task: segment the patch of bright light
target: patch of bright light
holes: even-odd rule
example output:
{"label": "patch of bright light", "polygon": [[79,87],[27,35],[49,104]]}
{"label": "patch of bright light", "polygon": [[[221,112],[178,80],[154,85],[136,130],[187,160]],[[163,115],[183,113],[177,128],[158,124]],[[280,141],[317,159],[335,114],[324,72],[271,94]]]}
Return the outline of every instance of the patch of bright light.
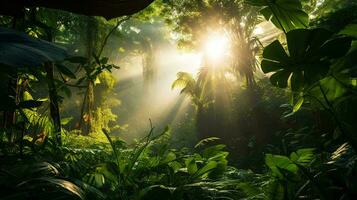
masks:
{"label": "patch of bright light", "polygon": [[262,27],[257,26],[253,31],[254,36],[255,35],[259,35],[263,33],[264,33],[264,31]]}
{"label": "patch of bright light", "polygon": [[204,49],[204,51],[206,55],[210,60],[215,62],[220,61],[228,54],[229,50],[229,42],[228,38],[224,35],[215,34],[207,38]]}

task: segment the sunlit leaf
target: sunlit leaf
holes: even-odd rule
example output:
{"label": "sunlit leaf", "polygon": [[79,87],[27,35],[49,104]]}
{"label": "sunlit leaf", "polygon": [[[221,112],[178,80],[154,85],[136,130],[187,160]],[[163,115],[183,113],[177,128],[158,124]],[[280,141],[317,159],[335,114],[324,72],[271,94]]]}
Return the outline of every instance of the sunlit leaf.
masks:
{"label": "sunlit leaf", "polygon": [[277,27],[287,32],[294,29],[301,28],[306,28],[309,22],[309,18],[308,14],[303,11],[301,3],[299,0],[246,0],[249,4],[261,7],[260,13],[265,17],[265,19],[270,21]]}
{"label": "sunlit leaf", "polygon": [[293,112],[297,112],[301,107],[303,105],[304,99],[305,98],[300,97],[296,103],[295,104],[293,108]]}

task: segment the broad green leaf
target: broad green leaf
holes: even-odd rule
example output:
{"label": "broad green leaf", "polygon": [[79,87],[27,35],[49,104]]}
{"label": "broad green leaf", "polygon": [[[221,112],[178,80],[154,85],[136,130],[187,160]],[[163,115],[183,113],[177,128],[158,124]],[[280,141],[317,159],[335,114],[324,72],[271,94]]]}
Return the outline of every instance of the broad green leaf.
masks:
{"label": "broad green leaf", "polygon": [[65,66],[61,64],[56,64],[57,69],[64,75],[70,78],[75,79],[76,79],[76,77],[74,73],[69,69]]}
{"label": "broad green leaf", "polygon": [[166,158],[162,161],[165,163],[171,162],[172,161],[176,159],[176,154],[173,152],[169,152],[166,156]]}
{"label": "broad green leaf", "polygon": [[287,87],[288,84],[287,81],[289,78],[291,74],[291,72],[284,70],[280,70],[282,71],[277,71],[277,72],[271,75],[270,80],[272,84],[281,88],[283,88]]}
{"label": "broad green leaf", "polygon": [[196,178],[199,177],[206,175],[208,175],[209,172],[213,170],[217,167],[217,162],[215,161],[209,161],[206,165],[199,169],[199,170],[192,176]]}
{"label": "broad green leaf", "polygon": [[197,167],[196,160],[193,158],[188,158],[185,162],[187,169],[188,173],[192,175],[196,173],[198,169]]}
{"label": "broad green leaf", "polygon": [[[285,51],[283,47],[279,41],[277,40],[276,40],[270,44],[266,47],[264,48],[263,57],[267,60],[274,61],[278,61],[281,63],[287,63],[289,60],[288,56]],[[266,70],[266,69],[262,67],[262,68],[265,73],[270,72],[270,70]]]}
{"label": "broad green leaf", "polygon": [[278,28],[284,30],[284,33],[294,29],[301,28],[305,28],[308,26],[309,20],[308,14],[303,11],[301,3],[299,0],[246,0],[250,5],[257,6],[261,7],[260,13],[265,17],[265,19],[270,21]]}
{"label": "broad green leaf", "polygon": [[46,41],[31,37],[23,33],[13,30],[5,28],[0,27],[0,64],[13,67],[19,68],[32,67],[40,67],[43,63],[48,62],[52,62],[61,61],[65,59],[68,55],[65,49],[52,43]]}
{"label": "broad green leaf", "polygon": [[285,156],[279,155],[266,154],[265,159],[265,164],[270,168],[273,173],[274,174],[280,178],[283,178],[283,175],[280,169],[283,169],[295,174],[298,172],[298,168],[289,158]]}
{"label": "broad green leaf", "polygon": [[204,150],[202,154],[203,157],[206,158],[210,158],[217,155],[218,154],[224,152],[222,151],[226,146],[221,144],[219,145],[217,145],[209,147],[205,149]]}
{"label": "broad green leaf", "polygon": [[[348,80],[346,81],[345,81],[343,77],[337,77],[335,78],[331,77],[326,77],[320,81],[320,84],[322,88],[325,93],[328,100],[332,102],[341,97],[348,92],[348,91],[345,86],[340,83],[342,82],[346,82],[349,80],[348,76],[347,78],[344,78]],[[320,94],[321,97],[322,99],[322,94]],[[336,78],[339,79],[337,81]]]}
{"label": "broad green leaf", "polygon": [[344,35],[346,35],[357,38],[357,24],[350,24],[348,25],[344,28],[344,29],[339,32],[339,34]]}
{"label": "broad green leaf", "polygon": [[290,154],[290,158],[293,162],[303,166],[306,166],[310,164],[314,158],[314,149],[312,148],[308,148],[304,149],[300,149],[297,151]]}
{"label": "broad green leaf", "polygon": [[350,48],[351,44],[351,39],[347,37],[330,38],[332,34],[329,31],[319,28],[311,30],[305,29],[296,29],[287,33],[287,46],[288,52],[286,52],[281,43],[277,40],[264,48],[263,55],[263,59],[261,63],[261,68],[264,73],[268,73],[273,72],[270,78],[273,85],[283,88],[287,87],[289,84],[293,91],[302,91],[306,85],[307,87],[325,77],[331,66],[334,59],[344,56]]}

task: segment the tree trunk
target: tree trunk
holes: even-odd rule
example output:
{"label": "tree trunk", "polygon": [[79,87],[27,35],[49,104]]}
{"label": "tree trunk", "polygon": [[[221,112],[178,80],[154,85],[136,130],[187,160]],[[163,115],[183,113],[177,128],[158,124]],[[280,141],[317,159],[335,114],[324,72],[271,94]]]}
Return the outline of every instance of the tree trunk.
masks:
{"label": "tree trunk", "polygon": [[[80,118],[79,129],[82,130],[82,135],[89,135],[92,129],[92,112],[94,108],[94,80],[90,80],[88,76],[87,84],[87,88],[81,110],[81,114]],[[87,55],[89,62],[90,63],[91,63],[93,56],[96,52],[95,52],[97,45],[96,45],[98,29],[98,25],[96,19],[93,17],[88,17],[87,24],[87,39],[86,37],[87,43]],[[93,68],[95,67],[93,66],[89,66]]]}
{"label": "tree trunk", "polygon": [[58,146],[62,144],[61,135],[61,124],[59,108],[57,90],[54,81],[54,64],[52,63],[45,63],[46,78],[47,78],[49,92],[50,108],[50,115],[52,119],[54,127],[55,135],[55,140]]}
{"label": "tree trunk", "polygon": [[82,132],[82,135],[89,135],[89,134],[92,130],[92,120],[93,116],[92,114],[94,107],[94,85],[93,81],[88,81],[87,89],[84,97],[82,106],[81,111],[81,117],[79,127]]}

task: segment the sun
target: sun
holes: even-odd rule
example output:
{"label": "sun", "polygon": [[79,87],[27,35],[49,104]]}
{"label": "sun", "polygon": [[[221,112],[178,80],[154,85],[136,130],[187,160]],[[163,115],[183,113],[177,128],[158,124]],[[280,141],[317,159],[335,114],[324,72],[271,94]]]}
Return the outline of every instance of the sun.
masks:
{"label": "sun", "polygon": [[213,35],[208,36],[205,42],[204,49],[204,53],[207,58],[211,61],[215,62],[219,62],[223,60],[226,57],[229,52],[229,42],[228,37],[223,34],[213,34]]}

